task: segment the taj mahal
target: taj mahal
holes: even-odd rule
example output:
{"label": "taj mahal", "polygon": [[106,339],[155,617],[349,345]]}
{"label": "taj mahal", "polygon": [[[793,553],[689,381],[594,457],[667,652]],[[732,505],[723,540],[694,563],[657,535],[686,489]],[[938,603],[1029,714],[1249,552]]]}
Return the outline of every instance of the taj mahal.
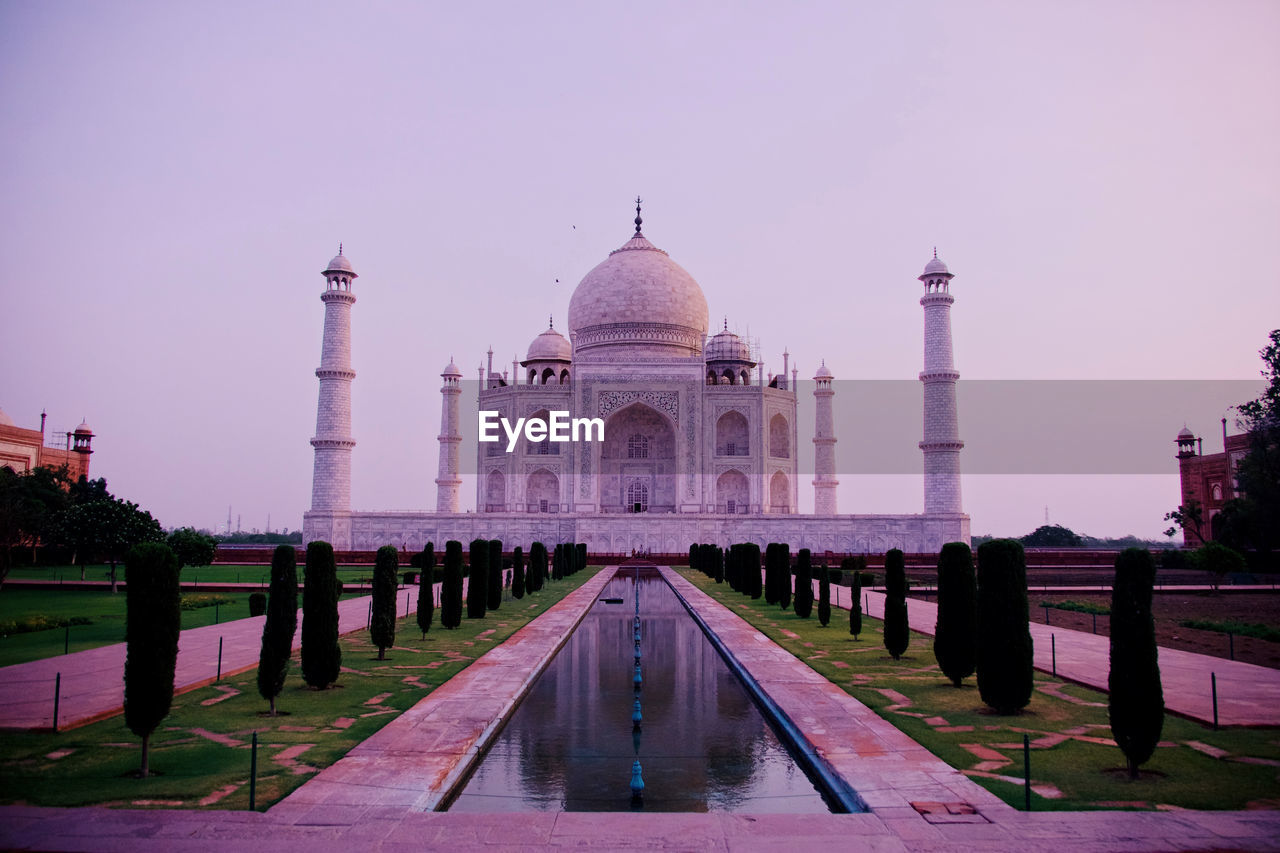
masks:
{"label": "taj mahal", "polygon": [[[584,542],[592,553],[683,553],[691,543],[788,542],[792,547],[841,553],[932,552],[948,541],[969,541],[970,523],[961,506],[958,424],[950,322],[952,273],[935,255],[918,278],[924,287],[923,440],[924,512],[920,514],[839,514],[837,507],[836,427],[832,412],[833,374],[824,364],[813,375],[815,465],[810,483],[802,483],[797,450],[798,373],[784,352],[782,372],[768,374],[751,344],[727,328],[711,329],[706,298],[696,279],[644,236],[638,198],[634,234],[582,278],[568,305],[568,338],[549,323],[509,371],[494,368],[492,348],[476,377],[479,409],[510,419],[548,419],[552,413],[603,420],[603,441],[498,440],[463,449],[460,418],[463,374],[452,361],[442,370],[440,447],[435,512],[358,512],[351,509],[351,320],[356,270],[340,250],[323,271],[325,315],[320,368],[311,510],[304,515],[304,541],[326,540],[340,550],[370,550],[388,544],[413,550],[448,540],[497,539],[514,544]],[[475,475],[475,511],[461,511],[463,473]],[[798,490],[813,487],[815,513],[799,514]],[[474,459],[474,468],[462,466],[463,453]]]}

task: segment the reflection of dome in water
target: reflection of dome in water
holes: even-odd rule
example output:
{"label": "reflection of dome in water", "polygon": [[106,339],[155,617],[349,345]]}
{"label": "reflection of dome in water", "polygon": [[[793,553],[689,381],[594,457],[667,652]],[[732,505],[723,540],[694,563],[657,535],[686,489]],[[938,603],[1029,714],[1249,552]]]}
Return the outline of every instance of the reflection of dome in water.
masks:
{"label": "reflection of dome in water", "polygon": [[706,300],[697,282],[680,266],[638,232],[631,239],[588,273],[574,291],[569,308],[569,325],[575,353],[596,348],[625,348],[637,353],[664,356],[693,356],[701,351],[708,324],[708,312]]}

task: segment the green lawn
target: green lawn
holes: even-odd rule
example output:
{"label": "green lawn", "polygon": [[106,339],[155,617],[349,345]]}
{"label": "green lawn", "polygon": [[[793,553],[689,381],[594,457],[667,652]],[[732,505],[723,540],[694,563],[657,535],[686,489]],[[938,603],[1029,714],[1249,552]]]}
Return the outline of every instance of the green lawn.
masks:
{"label": "green lawn", "polygon": [[[896,663],[884,650],[880,621],[866,618],[858,641],[848,633],[847,611],[833,610],[831,625],[822,629],[816,618],[800,619],[791,612],[745,597],[693,570],[681,574],[955,768],[970,772],[972,778],[1012,805],[1022,808],[1022,740],[1025,733],[1031,738],[1032,781],[1042,789],[1033,796],[1033,809],[1152,808],[1163,806],[1210,809],[1280,808],[1280,729],[1212,729],[1166,714],[1161,743],[1139,782],[1130,782],[1120,770],[1126,762],[1111,740],[1105,693],[1035,673],[1035,691],[1028,709],[1016,716],[997,716],[982,705],[973,676],[957,689],[941,675],[932,651],[932,638],[913,632],[907,653]],[[1225,752],[1216,759],[1190,743]],[[1003,765],[982,749],[997,752]]]}
{"label": "green lawn", "polygon": [[[182,569],[180,578],[183,584],[222,583],[254,583],[265,589],[270,580],[270,565],[248,565],[187,566]],[[80,581],[80,569],[76,566],[53,566],[49,567],[24,567],[12,569],[8,578],[19,579],[58,581]],[[339,581],[354,583],[371,579],[373,571],[372,565],[338,566]],[[110,569],[109,565],[91,565],[86,568],[84,580],[89,581],[110,581]],[[124,569],[122,563],[117,569],[118,579],[123,580]],[[301,579],[303,566],[299,565],[298,572]],[[407,565],[401,571],[412,571]],[[7,593],[7,587],[0,597]]]}
{"label": "green lawn", "polygon": [[[6,588],[0,594],[0,624],[41,615],[55,621],[78,616],[91,620],[91,625],[70,625],[69,630],[69,651],[74,652],[124,641],[125,592],[111,593],[108,589],[65,588],[39,589]],[[68,638],[67,628],[55,627],[46,630],[0,635],[0,667],[63,654]],[[249,592],[229,593],[212,593],[184,591],[183,596],[192,602],[220,600],[225,603],[182,610],[182,629],[199,627],[248,617]]]}
{"label": "green lawn", "polygon": [[594,567],[515,602],[507,592],[501,608],[478,621],[464,618],[460,628],[446,632],[437,621],[424,641],[413,617],[398,620],[396,643],[381,663],[364,630],[342,638],[343,668],[337,688],[313,691],[302,682],[296,654],[277,706],[285,715],[266,717],[267,703],[256,692],[256,668],[215,685],[176,696],[171,712],[154,735],[150,764],[160,775],[143,780],[133,778],[139,762],[139,741],[118,717],[58,734],[0,732],[0,803],[57,806],[111,805],[124,807],[171,806],[243,809],[248,807],[249,743],[253,732],[259,736],[257,806],[260,810],[274,803],[369,736],[591,577]]}

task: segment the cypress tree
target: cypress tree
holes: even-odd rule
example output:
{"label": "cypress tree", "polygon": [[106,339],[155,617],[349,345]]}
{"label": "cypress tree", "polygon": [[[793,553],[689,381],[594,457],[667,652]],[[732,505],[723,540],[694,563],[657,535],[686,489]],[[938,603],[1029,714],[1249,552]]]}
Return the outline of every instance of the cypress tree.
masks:
{"label": "cypress tree", "polygon": [[746,581],[745,588],[747,593],[753,600],[761,598],[763,593],[761,562],[761,551],[759,546],[753,543],[747,543],[744,547],[743,564],[740,570],[744,572]]}
{"label": "cypress tree", "polygon": [[698,544],[691,544],[689,547],[689,569],[698,569]]}
{"label": "cypress tree", "polygon": [[463,607],[462,602],[463,581],[462,572],[462,546],[458,540],[447,540],[443,568],[441,606],[441,626],[447,629],[460,627]]}
{"label": "cypress tree", "polygon": [[906,599],[907,585],[905,574],[905,564],[903,552],[895,548],[886,553],[885,567],[884,642],[885,647],[895,661],[908,649],[910,637]]}
{"label": "cypress tree", "polygon": [[512,563],[513,561],[512,595],[514,599],[519,600],[523,598],[525,593],[525,581],[524,558],[522,546],[516,546],[513,550]]}
{"label": "cypress tree", "polygon": [[296,554],[293,546],[281,544],[275,549],[272,560],[268,604],[262,637],[257,682],[259,694],[270,702],[270,716],[276,716],[276,699],[283,688],[289,665],[293,640],[297,627],[298,593],[296,571]]}
{"label": "cypress tree", "polygon": [[803,548],[798,551],[796,570],[794,580],[794,611],[799,618],[808,619],[812,613],[813,601],[811,556],[810,549]]}
{"label": "cypress tree", "polygon": [[150,737],[161,720],[168,715],[171,706],[181,621],[178,559],[168,545],[156,541],[135,545],[125,556],[126,602],[126,659],[124,671],[124,711],[126,724],[134,734],[142,738],[140,777],[149,776],[149,751]]}
{"label": "cypress tree", "polygon": [[303,595],[303,620],[301,642],[301,665],[304,679],[308,685],[316,689],[324,689],[337,681],[341,664],[341,651],[338,639],[338,587],[335,556],[331,544],[321,541],[314,541],[308,544],[305,561]]}
{"label": "cypress tree", "polygon": [[1150,759],[1162,733],[1164,713],[1163,696],[1151,606],[1155,567],[1152,555],[1146,549],[1128,548],[1116,558],[1111,610],[1109,693],[1108,712],[1114,739],[1126,757],[1130,778],[1138,780],[1140,765]]}
{"label": "cypress tree", "polygon": [[849,632],[858,640],[862,627],[862,609],[861,572],[857,571],[858,562],[852,558],[847,558],[842,565],[854,564],[853,578],[850,585],[851,599],[851,605],[849,615]]}
{"label": "cypress tree", "polygon": [[741,576],[740,567],[744,544],[731,544],[726,556],[725,573],[725,578],[731,589],[737,592],[742,592]]}
{"label": "cypress tree", "polygon": [[530,589],[535,592],[542,589],[546,573],[547,559],[547,552],[544,544],[540,542],[534,542],[531,547],[530,556],[530,566],[529,579]]}
{"label": "cypress tree", "polygon": [[792,596],[792,574],[790,550],[789,543],[778,543],[779,601],[781,609],[785,610],[790,609]]}
{"label": "cypress tree", "polygon": [[376,554],[372,588],[372,606],[370,626],[371,642],[378,647],[378,660],[385,660],[385,649],[394,643],[396,620],[396,603],[398,584],[398,552],[394,546],[388,545],[379,548]]}
{"label": "cypress tree", "polygon": [[937,590],[937,619],[933,649],[942,673],[957,687],[975,670],[977,649],[977,590],[971,550],[964,541],[943,544],[938,561]]}
{"label": "cypress tree", "polygon": [[819,591],[818,616],[821,627],[826,627],[829,623],[831,614],[830,593],[830,582],[828,569],[825,563],[819,567]]}
{"label": "cypress tree", "polygon": [[576,562],[575,565],[575,572],[579,571],[583,571],[587,568],[588,562],[587,544],[583,543],[578,543],[575,547]]}
{"label": "cypress tree", "polygon": [[765,599],[767,604],[777,604],[780,598],[776,576],[777,572],[777,543],[767,543],[764,556],[764,572],[765,578],[764,583]]}
{"label": "cypress tree", "polygon": [[468,619],[481,619],[485,617],[488,599],[488,562],[489,548],[487,540],[477,538],[471,542],[469,548],[470,563],[466,601],[466,614]]}
{"label": "cypress tree", "polygon": [[488,561],[488,591],[486,606],[488,610],[496,610],[500,608],[503,588],[502,545],[501,540],[489,540]]}
{"label": "cypress tree", "polygon": [[416,616],[418,625],[424,639],[432,624],[435,609],[434,600],[435,556],[432,542],[428,542],[421,555],[421,574]]}
{"label": "cypress tree", "polygon": [[981,544],[978,550],[978,593],[977,616],[979,629],[976,662],[977,680],[982,700],[1000,714],[1014,714],[1029,703],[1033,687],[1033,646],[1028,627],[1029,622],[1024,548],[1018,540],[998,539]]}
{"label": "cypress tree", "polygon": [[715,550],[716,551],[715,562],[715,575],[714,579],[717,584],[723,583],[725,579],[725,555],[724,551],[721,547],[717,546]]}

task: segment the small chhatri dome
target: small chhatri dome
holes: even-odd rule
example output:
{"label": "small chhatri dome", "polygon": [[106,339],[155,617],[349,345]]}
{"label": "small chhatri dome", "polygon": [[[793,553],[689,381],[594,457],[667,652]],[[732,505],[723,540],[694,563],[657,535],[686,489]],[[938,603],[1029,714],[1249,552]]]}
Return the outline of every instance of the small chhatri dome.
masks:
{"label": "small chhatri dome", "polygon": [[569,341],[549,323],[549,328],[537,336],[529,346],[526,357],[526,362],[551,360],[558,361],[571,361],[571,346]]}
{"label": "small chhatri dome", "polygon": [[449,364],[444,369],[441,375],[443,377],[450,377],[448,376],[460,377],[463,375],[459,368],[455,364],[452,356]]}
{"label": "small chhatri dome", "polygon": [[88,424],[86,419],[82,419],[81,424],[76,427],[73,434],[82,434],[93,435],[92,431]]}
{"label": "small chhatri dome", "polygon": [[924,270],[924,275],[943,274],[949,275],[949,271],[945,263],[940,260],[937,256],[937,251],[935,247],[932,259],[927,264]]}
{"label": "small chhatri dome", "polygon": [[1184,423],[1184,427],[1178,432],[1177,440],[1186,440],[1195,438],[1194,434]]}
{"label": "small chhatri dome", "polygon": [[833,379],[833,374],[831,370],[825,366],[825,360],[823,360],[820,367],[816,372],[814,378],[815,380],[824,379]]}
{"label": "small chhatri dome", "polygon": [[343,254],[342,244],[340,243],[338,254],[332,258],[323,273],[338,272],[345,272],[353,278],[358,277],[349,261]]}
{"label": "small chhatri dome", "polygon": [[735,333],[727,329],[727,317],[723,330],[711,338],[704,351],[706,362],[721,362],[725,361],[740,362],[752,362],[749,346]]}

